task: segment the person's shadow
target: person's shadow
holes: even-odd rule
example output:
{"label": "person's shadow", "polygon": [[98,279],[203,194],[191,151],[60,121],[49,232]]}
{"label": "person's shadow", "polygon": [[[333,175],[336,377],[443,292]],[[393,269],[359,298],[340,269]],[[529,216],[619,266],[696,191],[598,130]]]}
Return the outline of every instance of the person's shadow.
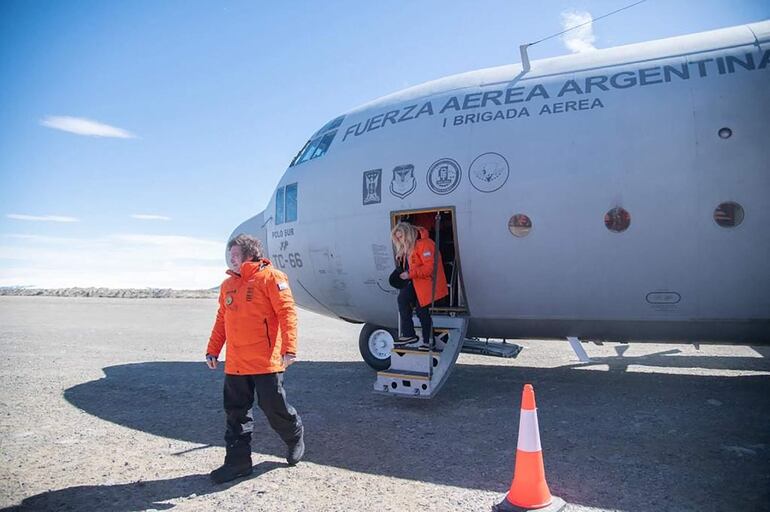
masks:
{"label": "person's shadow", "polygon": [[[223,491],[236,484],[259,476],[279,467],[284,467],[289,464],[269,461],[265,461],[255,465],[251,476],[221,485],[214,485],[207,474],[198,474],[165,480],[141,481],[127,484],[107,485],[77,486],[43,493],[24,499],[21,505],[2,509],[2,512],[14,512],[47,510],[89,512],[125,512],[150,509],[162,510],[173,508],[175,505],[163,502],[182,497],[200,496]],[[262,492],[256,489],[255,494]]]}

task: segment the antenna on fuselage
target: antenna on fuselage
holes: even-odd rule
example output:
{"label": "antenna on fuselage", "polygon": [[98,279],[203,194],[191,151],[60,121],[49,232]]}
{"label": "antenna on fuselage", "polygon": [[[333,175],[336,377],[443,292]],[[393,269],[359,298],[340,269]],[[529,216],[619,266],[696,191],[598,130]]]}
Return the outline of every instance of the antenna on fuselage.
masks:
{"label": "antenna on fuselage", "polygon": [[640,0],[636,2],[591,20],[546,37],[534,42],[520,45],[520,50],[522,69],[523,73],[530,71],[530,63],[527,51],[528,47],[576,29],[585,25],[593,23],[609,16],[643,3],[648,0]]}
{"label": "antenna on fuselage", "polygon": [[528,72],[530,69],[530,64],[527,49],[531,44],[524,44],[520,46],[520,51],[522,67],[522,72]]}

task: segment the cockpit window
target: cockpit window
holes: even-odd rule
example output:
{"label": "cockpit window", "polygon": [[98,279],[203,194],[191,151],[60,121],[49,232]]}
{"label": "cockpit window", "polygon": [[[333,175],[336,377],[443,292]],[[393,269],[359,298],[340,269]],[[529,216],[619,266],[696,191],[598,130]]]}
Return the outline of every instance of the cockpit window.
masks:
{"label": "cockpit window", "polygon": [[314,158],[322,156],[325,154],[332,142],[336,134],[336,131],[334,131],[323,136],[323,137],[318,144],[311,158]]}
{"label": "cockpit window", "polygon": [[311,140],[306,144],[304,149],[295,161],[295,165],[296,164],[302,163],[314,157],[313,155],[315,154],[320,140]]}
{"label": "cockpit window", "polygon": [[344,120],[345,116],[341,116],[328,123],[317,132],[313,136],[302,148],[291,162],[290,166],[297,165],[309,160],[323,156],[327,152],[335,137],[337,130]]}

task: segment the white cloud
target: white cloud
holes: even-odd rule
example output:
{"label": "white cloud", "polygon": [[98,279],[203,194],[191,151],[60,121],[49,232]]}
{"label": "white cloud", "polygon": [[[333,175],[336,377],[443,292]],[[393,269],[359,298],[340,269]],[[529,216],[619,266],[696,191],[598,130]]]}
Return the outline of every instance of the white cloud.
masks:
{"label": "white cloud", "polygon": [[13,213],[11,214],[6,214],[6,217],[12,219],[30,221],[55,222],[65,222],[63,223],[79,222],[79,219],[73,217],[52,215],[37,216],[24,214],[17,214]]}
{"label": "white cloud", "polygon": [[172,219],[167,216],[151,214],[132,214],[131,217],[135,219],[144,220],[159,220],[168,221]]}
{"label": "white cloud", "polygon": [[225,278],[225,241],[214,241],[190,237],[137,234],[116,234],[98,238],[74,238],[18,234],[0,235],[0,286],[31,286],[43,288],[83,287],[140,288],[208,289],[217,285]]}
{"label": "white cloud", "polygon": [[585,23],[585,25],[562,35],[562,40],[567,48],[574,53],[579,53],[593,51],[597,50],[594,44],[596,38],[593,32],[592,17],[591,13],[584,11],[565,11],[561,13],[563,31]]}
{"label": "white cloud", "polygon": [[91,120],[83,118],[64,116],[50,116],[45,118],[41,121],[41,125],[71,133],[88,136],[104,137],[123,138],[125,139],[137,137],[129,131]]}

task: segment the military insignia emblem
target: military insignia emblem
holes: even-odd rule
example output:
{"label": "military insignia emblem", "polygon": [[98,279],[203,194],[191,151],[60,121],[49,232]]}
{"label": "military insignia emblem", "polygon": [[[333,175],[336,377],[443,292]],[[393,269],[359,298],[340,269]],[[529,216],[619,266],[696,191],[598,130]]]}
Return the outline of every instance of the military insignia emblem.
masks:
{"label": "military insignia emblem", "polygon": [[395,196],[402,199],[412,193],[416,188],[416,181],[414,175],[414,165],[401,165],[393,168],[393,176],[390,185],[390,192]]}
{"label": "military insignia emblem", "polygon": [[363,205],[375,204],[381,202],[381,188],[382,168],[363,172]]}
{"label": "military insignia emblem", "polygon": [[506,183],[509,176],[509,166],[505,158],[500,154],[489,152],[478,156],[472,163],[469,169],[469,178],[473,187],[482,192],[488,193],[493,192],[499,189]]}
{"label": "military insignia emblem", "polygon": [[460,182],[461,178],[461,169],[459,164],[452,159],[445,158],[439,160],[432,164],[427,173],[427,183],[430,189],[435,193],[441,195],[445,195],[450,193],[456,189]]}
{"label": "military insignia emblem", "polygon": [[226,305],[231,305],[233,301],[233,297],[232,295],[228,295],[225,300]]}

